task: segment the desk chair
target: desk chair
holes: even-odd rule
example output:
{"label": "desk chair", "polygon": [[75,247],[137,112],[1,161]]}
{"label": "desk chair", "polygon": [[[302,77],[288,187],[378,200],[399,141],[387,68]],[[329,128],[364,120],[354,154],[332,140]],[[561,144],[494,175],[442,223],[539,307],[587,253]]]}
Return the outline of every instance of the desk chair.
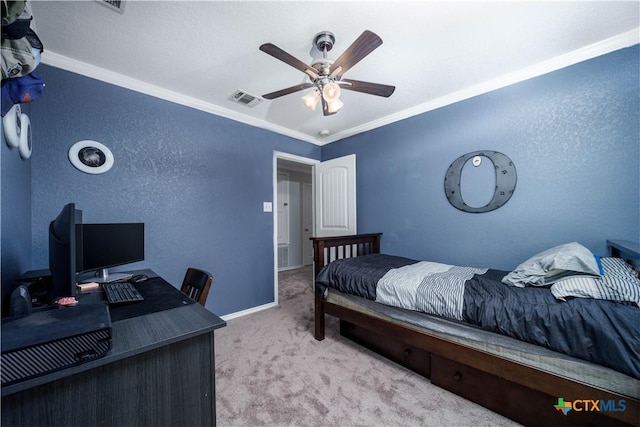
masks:
{"label": "desk chair", "polygon": [[189,297],[203,306],[205,305],[213,279],[212,274],[206,271],[194,268],[188,268],[180,290]]}

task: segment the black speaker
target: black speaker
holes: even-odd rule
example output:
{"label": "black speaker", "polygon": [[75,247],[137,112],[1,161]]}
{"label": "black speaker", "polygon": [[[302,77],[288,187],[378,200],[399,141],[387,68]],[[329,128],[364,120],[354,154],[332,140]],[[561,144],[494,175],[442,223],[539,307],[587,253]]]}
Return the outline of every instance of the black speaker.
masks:
{"label": "black speaker", "polygon": [[31,297],[27,287],[24,285],[19,285],[11,294],[9,314],[12,317],[28,315],[32,312],[32,306]]}
{"label": "black speaker", "polygon": [[111,349],[111,324],[109,312],[106,303],[79,304],[72,307],[56,307],[34,312],[25,316],[3,319],[2,323],[0,376],[2,386],[6,386],[103,357]]}

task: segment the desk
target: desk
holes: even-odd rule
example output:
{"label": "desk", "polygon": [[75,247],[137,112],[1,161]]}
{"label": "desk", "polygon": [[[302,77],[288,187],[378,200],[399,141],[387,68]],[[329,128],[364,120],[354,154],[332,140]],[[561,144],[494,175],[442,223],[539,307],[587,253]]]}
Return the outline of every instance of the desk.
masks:
{"label": "desk", "polygon": [[[3,426],[29,425],[94,426],[146,426],[165,425],[206,426],[215,425],[215,386],[214,331],[226,325],[224,321],[197,303],[194,303],[112,322],[112,347],[106,357],[2,388],[2,409],[1,420]],[[149,270],[138,272],[156,278],[152,283],[156,286],[168,286],[180,292]]]}

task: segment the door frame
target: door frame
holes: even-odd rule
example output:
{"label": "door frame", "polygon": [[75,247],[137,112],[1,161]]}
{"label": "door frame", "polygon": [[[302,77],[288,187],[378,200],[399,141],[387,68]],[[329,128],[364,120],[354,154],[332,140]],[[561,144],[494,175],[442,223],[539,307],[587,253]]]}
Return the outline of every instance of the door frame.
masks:
{"label": "door frame", "polygon": [[[279,151],[274,151],[273,154],[273,205],[272,213],[273,215],[273,260],[274,282],[274,304],[279,304],[278,289],[278,243],[277,228],[278,220],[276,207],[278,202],[277,193],[277,187],[278,159],[291,161],[306,165],[313,166],[320,163],[322,161],[314,159]],[[315,230],[315,201],[312,197],[312,211],[314,228]],[[315,177],[312,172],[312,188],[315,193]]]}

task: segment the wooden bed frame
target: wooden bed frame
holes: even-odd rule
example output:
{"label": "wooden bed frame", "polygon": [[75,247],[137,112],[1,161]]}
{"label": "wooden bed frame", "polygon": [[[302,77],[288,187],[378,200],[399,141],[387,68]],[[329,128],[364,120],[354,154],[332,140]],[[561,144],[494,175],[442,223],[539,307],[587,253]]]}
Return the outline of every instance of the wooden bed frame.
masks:
{"label": "wooden bed frame", "polygon": [[[322,341],[325,336],[325,314],[340,318],[340,334],[430,379],[432,383],[450,391],[524,425],[598,425],[640,425],[640,401],[635,399],[591,386],[530,366],[438,337],[425,329],[420,330],[378,318],[327,301],[315,291],[315,338]],[[321,238],[312,238],[314,249],[314,269],[316,276],[324,265],[337,259],[380,252],[381,233],[359,235]],[[591,402],[582,402],[566,416],[554,409],[559,397],[569,402],[602,400],[617,404],[624,399],[625,410],[611,410],[600,412],[577,409],[590,408]]]}

